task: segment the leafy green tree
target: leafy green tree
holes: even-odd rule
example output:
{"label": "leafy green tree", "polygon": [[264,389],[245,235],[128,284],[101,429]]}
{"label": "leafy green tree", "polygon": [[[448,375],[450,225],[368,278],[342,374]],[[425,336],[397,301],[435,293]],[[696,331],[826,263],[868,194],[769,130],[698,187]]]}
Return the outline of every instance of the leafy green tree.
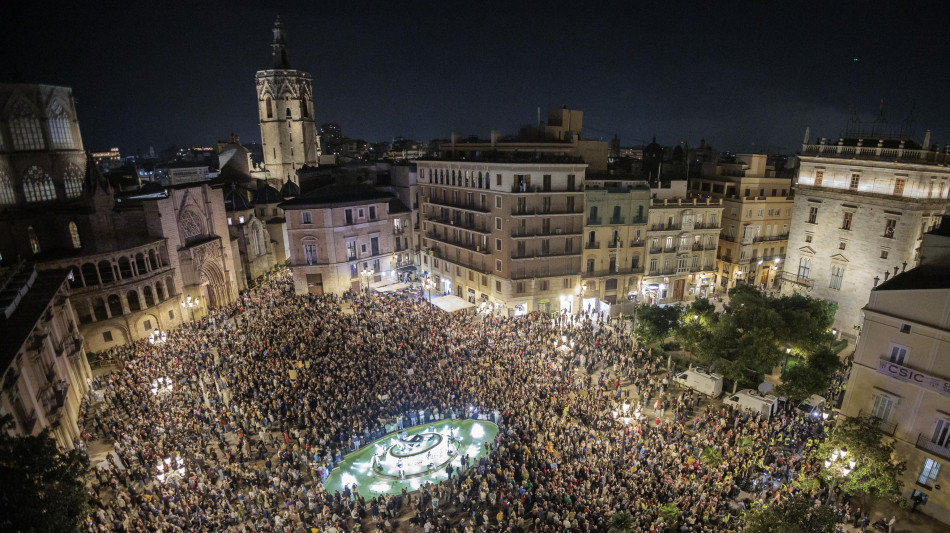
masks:
{"label": "leafy green tree", "polygon": [[719,465],[722,461],[722,456],[720,451],[716,449],[711,447],[706,447],[702,452],[700,456],[700,461],[705,465],[714,467]]}
{"label": "leafy green tree", "polygon": [[818,448],[816,457],[823,461],[831,457],[835,450],[843,450],[847,452],[846,460],[854,460],[856,466],[846,475],[834,468],[823,469],[822,474],[826,481],[836,483],[844,493],[861,497],[864,501],[862,507],[866,507],[870,497],[890,500],[896,503],[903,503],[901,495],[903,485],[901,479],[906,466],[906,462],[894,460],[895,443],[893,439],[884,434],[880,427],[880,419],[873,417],[854,417],[840,419],[830,438]]}
{"label": "leafy green tree", "polygon": [[839,518],[833,507],[817,505],[809,498],[801,494],[795,494],[780,503],[773,502],[763,505],[757,505],[745,513],[744,517],[746,525],[742,532],[746,533],[826,533],[834,531]]}
{"label": "leafy green tree", "polygon": [[803,364],[791,365],[783,369],[781,378],[782,382],[777,389],[778,393],[789,398],[794,401],[801,401],[813,394],[818,394],[826,389],[831,378],[842,366],[841,359],[826,345],[820,347],[813,353],[807,356]]}
{"label": "leafy green tree", "polygon": [[666,523],[672,525],[677,523],[681,516],[678,504],[670,502],[665,504],[660,507],[660,513]]}
{"label": "leafy green tree", "polygon": [[642,344],[650,344],[665,339],[678,326],[683,309],[680,305],[666,306],[651,305],[640,307],[637,316],[637,325],[635,333]]}
{"label": "leafy green tree", "polygon": [[630,533],[634,531],[634,523],[632,515],[628,512],[622,511],[613,514],[610,519],[608,525],[608,533]]}
{"label": "leafy green tree", "polygon": [[60,452],[47,430],[36,436],[16,437],[9,435],[8,427],[13,424],[10,415],[0,418],[0,477],[4,489],[0,493],[0,531],[47,531],[68,532],[79,531],[89,510],[89,504],[85,489],[84,477],[88,466],[88,459],[78,451]]}

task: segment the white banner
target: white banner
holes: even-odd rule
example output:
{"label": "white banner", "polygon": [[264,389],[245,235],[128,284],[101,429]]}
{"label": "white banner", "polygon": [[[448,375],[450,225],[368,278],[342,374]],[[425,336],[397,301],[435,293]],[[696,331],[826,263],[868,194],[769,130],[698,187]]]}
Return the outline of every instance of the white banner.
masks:
{"label": "white banner", "polygon": [[886,359],[879,360],[877,372],[889,376],[898,380],[914,384],[925,389],[930,390],[939,394],[950,397],[950,382],[941,378],[930,376],[910,368],[893,363]]}

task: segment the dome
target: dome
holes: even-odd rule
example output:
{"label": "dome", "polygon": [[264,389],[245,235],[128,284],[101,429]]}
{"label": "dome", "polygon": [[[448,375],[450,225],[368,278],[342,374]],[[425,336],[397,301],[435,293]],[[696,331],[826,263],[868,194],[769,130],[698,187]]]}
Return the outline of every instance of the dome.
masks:
{"label": "dome", "polygon": [[224,200],[226,211],[230,212],[247,210],[252,209],[252,205],[243,194],[232,188],[233,189],[224,196]]}
{"label": "dome", "polygon": [[282,187],[280,192],[283,198],[287,199],[296,197],[300,195],[300,188],[297,184],[293,182],[288,180]]}
{"label": "dome", "polygon": [[269,185],[265,185],[257,190],[254,197],[254,204],[258,205],[267,204],[275,204],[284,201],[280,191]]}

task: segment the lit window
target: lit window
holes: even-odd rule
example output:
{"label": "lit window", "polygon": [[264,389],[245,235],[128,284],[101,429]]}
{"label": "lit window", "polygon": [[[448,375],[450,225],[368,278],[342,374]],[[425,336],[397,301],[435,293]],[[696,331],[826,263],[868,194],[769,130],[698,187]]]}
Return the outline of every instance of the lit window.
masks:
{"label": "lit window", "polygon": [[23,180],[23,188],[25,197],[27,202],[33,202],[53,200],[56,198],[55,190],[53,182],[49,175],[37,166],[33,165],[26,173]]}
{"label": "lit window", "polygon": [[239,216],[238,221],[239,219],[239,224],[241,224],[245,222],[245,217],[243,216]]}
{"label": "lit window", "polygon": [[0,205],[13,205],[16,201],[15,190],[12,181],[8,175],[1,170],[0,171]]}
{"label": "lit window", "polygon": [[304,224],[308,224],[312,223],[311,213],[309,211],[306,211],[302,212],[302,223]]}
{"label": "lit window", "polygon": [[830,288],[836,290],[840,290],[842,284],[844,272],[844,268],[836,265],[832,267],[830,283]]}
{"label": "lit window", "polygon": [[232,225],[233,221],[231,217],[227,217],[227,221],[228,225]]}
{"label": "lit window", "polygon": [[810,272],[811,263],[811,259],[805,258],[801,258],[799,267],[798,276],[801,279],[808,279]]}
{"label": "lit window", "polygon": [[46,148],[41,126],[40,122],[27,104],[21,101],[14,109],[9,120],[13,143],[14,150],[42,150]]}
{"label": "lit window", "polygon": [[71,239],[72,243],[74,249],[78,249],[82,247],[81,241],[77,226],[75,222],[70,221],[68,226]]}
{"label": "lit window", "polygon": [[822,185],[823,177],[823,170],[816,170],[815,175],[815,181],[814,185],[816,186],[820,186]]}
{"label": "lit window", "polygon": [[78,166],[70,164],[64,176],[64,184],[66,196],[68,198],[77,198],[82,195],[83,185],[83,176],[81,171]]}
{"label": "lit window", "polygon": [[66,112],[58,101],[54,101],[49,110],[49,117],[48,121],[50,132],[50,137],[53,148],[71,148],[73,145],[69,117]]}
{"label": "lit window", "polygon": [[922,485],[929,486],[933,486],[940,470],[940,463],[930,458],[926,458],[920,472],[917,482]]}
{"label": "lit window", "polygon": [[39,243],[36,233],[33,227],[29,226],[27,230],[29,240],[31,248],[32,253],[36,254],[40,253],[41,249]]}

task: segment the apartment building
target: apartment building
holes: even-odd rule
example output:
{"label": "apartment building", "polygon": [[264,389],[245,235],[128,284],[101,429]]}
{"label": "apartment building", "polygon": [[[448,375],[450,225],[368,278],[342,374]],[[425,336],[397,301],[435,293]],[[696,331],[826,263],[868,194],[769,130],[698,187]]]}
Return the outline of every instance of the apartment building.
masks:
{"label": "apartment building", "polygon": [[907,138],[841,137],[836,144],[823,138],[816,144],[809,144],[807,136],[803,145],[789,237],[787,266],[782,275],[782,293],[800,292],[835,302],[838,307],[834,326],[846,336],[856,336],[861,327],[861,311],[876,280],[883,281],[897,272],[916,265],[921,238],[947,210],[950,187],[950,147],[938,151],[935,145],[929,148],[930,136],[928,132],[922,146]]}
{"label": "apartment building", "polygon": [[[925,236],[921,265],[895,276],[871,289],[869,301],[863,310],[864,320],[841,412],[850,417],[871,415],[879,418],[882,429],[896,439],[896,458],[907,463],[904,479],[904,495],[908,500],[918,495],[926,501],[918,510],[950,524],[950,494],[940,488],[950,485],[950,230],[949,224]],[[929,247],[931,239],[937,246]]]}
{"label": "apartment building", "polygon": [[603,310],[612,305],[638,300],[644,267],[647,220],[651,194],[649,185],[643,181],[606,177],[588,178],[585,182],[585,210],[584,247],[579,298],[582,309]]}
{"label": "apartment building", "polygon": [[527,163],[518,153],[494,153],[461,159],[416,160],[418,186],[421,198],[421,243],[423,254],[421,268],[441,294],[453,294],[474,303],[489,302],[496,312],[518,316],[532,311],[573,313],[580,269],[584,223],[584,183],[586,164],[577,158],[565,163],[565,157],[534,154]]}
{"label": "apartment building", "polygon": [[376,190],[369,186],[333,185],[315,190],[279,204],[286,216],[291,267],[297,294],[340,294],[347,290],[368,290],[377,283],[394,281],[399,278],[401,265],[409,260],[409,254],[402,245],[403,229],[410,224],[409,209],[390,193]]}
{"label": "apartment building", "polygon": [[733,163],[705,163],[700,177],[691,181],[689,192],[692,197],[721,199],[723,203],[722,226],[716,258],[716,284],[726,291],[739,283],[746,283],[765,289],[773,288],[780,280],[786,254],[793,204],[791,177],[777,177],[774,165],[769,165],[765,154],[737,154]]}

